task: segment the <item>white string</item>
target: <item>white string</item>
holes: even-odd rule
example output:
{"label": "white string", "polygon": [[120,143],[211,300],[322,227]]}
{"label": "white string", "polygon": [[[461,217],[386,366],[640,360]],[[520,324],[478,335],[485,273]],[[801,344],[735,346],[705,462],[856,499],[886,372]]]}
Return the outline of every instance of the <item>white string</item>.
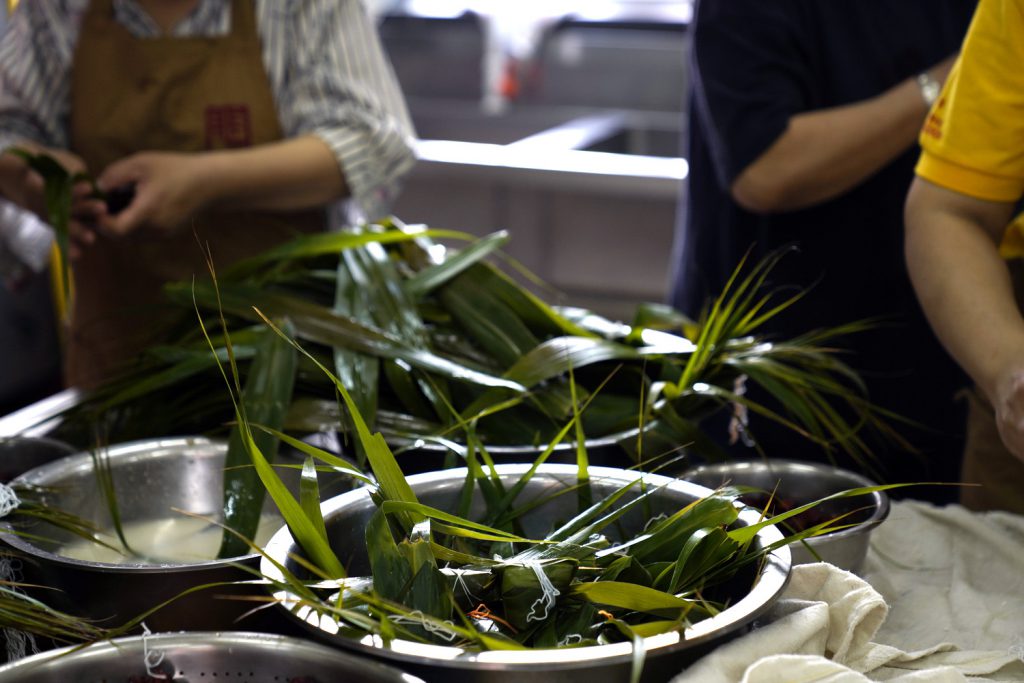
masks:
{"label": "white string", "polygon": [[660,513],[659,515],[653,516],[645,522],[643,529],[644,532],[648,531],[650,528],[667,519],[668,515],[665,513]]}
{"label": "white string", "polygon": [[149,650],[147,638],[153,634],[143,621],[142,626],[143,630],[142,637],[144,666],[146,667],[147,675],[153,678],[163,679],[167,679],[167,675],[157,672],[155,669],[164,661],[165,653],[160,650]]}
{"label": "white string", "polygon": [[558,647],[564,647],[581,643],[583,640],[583,636],[577,633],[573,633],[565,636],[562,640],[558,642]]}
{"label": "white string", "polygon": [[[732,414],[729,424],[729,445],[735,444],[738,440],[742,440],[743,445],[747,447],[753,447],[755,443],[749,433],[749,415],[747,406],[735,400],[732,405]],[[746,393],[746,375],[740,375],[734,380],[733,392],[736,396],[743,397]]]}
{"label": "white string", "polygon": [[[38,653],[39,651],[34,635],[11,627],[2,628],[8,662],[12,662],[27,656],[29,649],[33,653]],[[20,562],[8,556],[1,556],[0,561],[0,581],[7,582],[10,590],[17,593],[24,593],[14,584],[21,580]]]}
{"label": "white string", "polygon": [[[542,595],[532,604],[531,609],[526,618],[526,622],[535,621],[543,621],[547,619],[551,608],[554,606],[556,599],[560,592],[552,583],[544,572],[540,561],[536,560],[530,560],[523,562],[522,566],[533,570],[538,580]],[[542,609],[543,613],[537,616],[538,609]]]}
{"label": "white string", "polygon": [[[388,619],[396,624],[419,625],[427,632],[442,638],[449,642],[453,641],[457,636],[457,634],[441,625],[428,621],[422,611],[418,610],[414,610],[407,615],[394,614],[388,615]],[[446,620],[442,623],[450,625],[453,630],[455,627],[454,623],[450,620]]]}
{"label": "white string", "polygon": [[475,601],[479,602],[480,600],[469,588],[464,576],[464,570],[457,569],[453,569],[455,580],[455,587],[458,588],[460,587],[468,597]]}
{"label": "white string", "polygon": [[20,505],[20,500],[11,486],[0,482],[0,518],[6,517]]}

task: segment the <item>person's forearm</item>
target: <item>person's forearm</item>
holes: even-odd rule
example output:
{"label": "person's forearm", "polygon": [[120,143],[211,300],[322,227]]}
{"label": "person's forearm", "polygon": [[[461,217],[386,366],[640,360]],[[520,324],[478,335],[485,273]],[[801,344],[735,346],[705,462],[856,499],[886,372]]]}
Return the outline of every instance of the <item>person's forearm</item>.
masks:
{"label": "person's forearm", "polygon": [[209,152],[203,155],[200,172],[197,177],[197,191],[203,195],[202,204],[217,208],[272,210],[287,211],[321,206],[348,194],[344,178],[335,156],[327,145],[317,137],[311,135],[250,148]]}
{"label": "person's forearm", "polygon": [[922,306],[937,335],[952,355],[993,401],[999,385],[1015,367],[1024,369],[1024,321],[1015,300],[1007,266],[998,253],[998,242],[1012,213],[1012,205],[975,200],[939,187],[921,179],[915,179],[908,197],[906,212],[906,258],[910,276]]}
{"label": "person's forearm", "polygon": [[733,183],[732,194],[737,202],[749,210],[759,213],[773,213],[800,209],[831,199],[848,191],[881,169],[914,144],[928,110],[915,79],[908,79],[872,99],[844,106],[802,113],[792,117],[786,130],[769,149],[745,169]]}

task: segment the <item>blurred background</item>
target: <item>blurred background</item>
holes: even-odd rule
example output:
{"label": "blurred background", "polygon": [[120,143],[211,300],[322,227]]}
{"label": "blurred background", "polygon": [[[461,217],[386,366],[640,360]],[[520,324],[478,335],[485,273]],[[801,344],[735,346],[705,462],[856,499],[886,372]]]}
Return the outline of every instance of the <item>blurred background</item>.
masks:
{"label": "blurred background", "polygon": [[[420,138],[419,161],[393,211],[403,221],[482,234],[504,229],[512,234],[507,252],[557,289],[551,296],[560,303],[585,306],[612,318],[628,318],[639,301],[662,301],[665,297],[672,232],[686,166],[681,150],[685,110],[687,29],[692,11],[692,0],[367,0],[408,102]],[[38,278],[14,288],[0,288],[0,416],[60,389],[56,329],[48,279]],[[0,211],[0,220],[26,220],[16,212]]]}

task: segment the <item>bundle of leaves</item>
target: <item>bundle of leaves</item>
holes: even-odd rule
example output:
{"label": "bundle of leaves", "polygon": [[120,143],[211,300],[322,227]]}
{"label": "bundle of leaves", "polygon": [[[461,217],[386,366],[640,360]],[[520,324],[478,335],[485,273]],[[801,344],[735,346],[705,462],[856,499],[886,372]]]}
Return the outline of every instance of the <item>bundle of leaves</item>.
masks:
{"label": "bundle of leaves", "polygon": [[[585,311],[552,307],[500,267],[504,232],[478,239],[464,234],[405,225],[394,219],[344,232],[300,237],[218,274],[217,279],[169,285],[167,297],[182,307],[182,321],[170,343],[150,347],[127,372],[93,392],[65,415],[59,436],[82,447],[178,434],[224,432],[233,419],[218,369],[228,356],[228,337],[252,422],[292,435],[340,431],[352,434],[348,416],[338,408],[335,387],[314,364],[332,368],[369,424],[395,445],[431,443],[450,452],[449,462],[465,463],[467,445],[536,445],[530,460],[554,440],[567,437],[569,457],[585,466],[589,438],[621,436],[621,466],[642,462],[684,445],[710,459],[725,457],[701,429],[701,421],[721,410],[731,411],[741,432],[750,413],[784,424],[829,451],[838,450],[863,461],[871,455],[864,428],[887,430],[886,416],[869,402],[860,380],[830,345],[835,337],[860,330],[861,322],[781,341],[756,334],[766,321],[799,301],[799,296],[778,297],[765,283],[781,253],[748,268],[744,264],[697,322],[661,306],[640,306],[632,325],[609,321]],[[253,537],[263,494],[236,429],[231,433],[225,489],[226,523],[245,537]],[[297,354],[260,323],[260,315],[285,323],[309,354]],[[260,446],[272,461],[278,444],[276,435],[259,431]],[[754,402],[743,390],[748,382],[765,390],[774,403]],[[407,472],[425,469],[409,458],[423,457],[423,448],[398,455]],[[234,536],[225,536],[224,558],[246,550]],[[360,441],[349,440],[348,456],[365,463]],[[464,245],[458,250],[440,245],[440,239]],[[203,335],[211,330],[212,355]]]}
{"label": "bundle of leaves", "polygon": [[[347,232],[303,237],[219,274],[220,303],[210,281],[171,285],[167,296],[182,307],[183,321],[172,342],[151,347],[127,372],[94,392],[66,416],[61,436],[84,447],[92,444],[98,432],[107,442],[215,430],[231,419],[215,367],[190,310],[195,305],[211,330],[221,305],[243,379],[248,377],[262,348],[273,343],[258,322],[254,306],[273,319],[287,319],[314,358],[335,370],[368,422],[395,443],[426,439],[459,452],[470,437],[485,445],[542,445],[548,443],[575,411],[585,406],[574,437],[594,438],[640,432],[660,444],[691,444],[711,456],[719,451],[698,427],[703,419],[719,410],[754,413],[790,426],[828,451],[839,449],[862,459],[870,454],[861,427],[884,427],[857,377],[830,346],[835,337],[859,330],[859,323],[785,340],[770,340],[756,334],[767,320],[799,300],[799,295],[777,301],[764,283],[779,254],[738,274],[696,323],[663,306],[640,305],[632,325],[612,322],[585,311],[552,307],[495,264],[507,236],[502,233],[475,240],[464,234],[407,227],[393,220]],[[279,416],[259,421],[294,434],[338,429],[339,413],[330,384],[303,358],[277,368],[273,381]],[[755,402],[743,394],[744,382],[756,384],[775,400],[771,405]],[[644,440],[622,439],[636,460],[644,458]],[[434,238],[470,240],[462,250],[444,249]],[[227,358],[222,336],[214,339],[219,360]]]}

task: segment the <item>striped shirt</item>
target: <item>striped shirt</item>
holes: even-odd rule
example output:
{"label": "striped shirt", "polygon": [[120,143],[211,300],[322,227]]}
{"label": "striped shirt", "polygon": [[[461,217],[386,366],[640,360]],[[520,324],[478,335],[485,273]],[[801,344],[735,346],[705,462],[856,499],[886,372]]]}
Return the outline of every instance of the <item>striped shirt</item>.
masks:
{"label": "striped shirt", "polygon": [[[415,162],[415,135],[397,80],[379,42],[376,29],[361,0],[254,0],[263,58],[285,137],[315,134],[333,150],[354,200],[343,220],[383,217],[398,190],[399,181]],[[0,45],[0,150],[21,138],[56,148],[68,148],[71,63],[78,34],[89,0],[23,0],[10,18],[8,29]],[[231,0],[201,0],[194,11],[176,26],[172,35],[183,37],[225,35],[231,28]],[[135,0],[113,0],[115,19],[138,38],[160,36],[161,30]]]}

